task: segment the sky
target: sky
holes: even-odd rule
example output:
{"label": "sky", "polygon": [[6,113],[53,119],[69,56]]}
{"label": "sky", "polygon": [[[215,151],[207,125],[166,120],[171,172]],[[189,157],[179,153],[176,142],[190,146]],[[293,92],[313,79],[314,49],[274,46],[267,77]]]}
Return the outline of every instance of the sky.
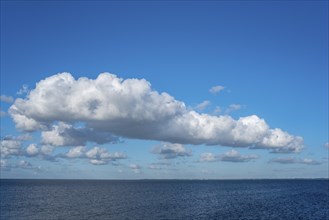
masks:
{"label": "sky", "polygon": [[118,179],[243,179],[266,178],[328,178],[329,137],[328,132],[328,1],[71,1],[1,1],[1,178]]}

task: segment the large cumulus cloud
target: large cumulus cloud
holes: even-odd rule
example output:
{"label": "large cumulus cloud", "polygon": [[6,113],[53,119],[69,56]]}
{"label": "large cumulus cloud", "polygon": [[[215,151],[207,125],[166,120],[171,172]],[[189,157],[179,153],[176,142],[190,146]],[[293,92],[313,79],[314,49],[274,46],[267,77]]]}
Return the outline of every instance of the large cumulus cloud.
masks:
{"label": "large cumulus cloud", "polygon": [[[102,73],[95,79],[82,78],[74,79],[70,73],[60,73],[40,81],[36,85],[24,99],[18,98],[10,108],[9,112],[15,123],[17,128],[26,131],[42,131],[44,143],[51,142],[56,145],[80,145],[88,141],[102,143],[114,141],[113,135],[129,138],[148,139],[181,144],[193,144],[222,145],[236,147],[269,148],[274,152],[299,152],[303,146],[303,138],[292,135],[278,128],[271,129],[264,120],[255,115],[240,118],[236,120],[227,115],[215,116],[207,114],[202,114],[186,108],[185,104],[166,93],[160,93],[152,89],[150,83],[144,79],[128,79],[124,80],[112,74]],[[65,130],[71,133],[60,132]],[[74,127],[78,124],[79,128]]]}

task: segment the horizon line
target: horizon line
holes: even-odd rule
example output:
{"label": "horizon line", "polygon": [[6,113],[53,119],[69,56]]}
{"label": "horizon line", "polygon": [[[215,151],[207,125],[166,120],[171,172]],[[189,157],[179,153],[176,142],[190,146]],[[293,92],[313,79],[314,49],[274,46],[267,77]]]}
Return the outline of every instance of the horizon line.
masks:
{"label": "horizon line", "polygon": [[187,179],[180,178],[182,179],[172,178],[157,179],[151,178],[131,179],[96,179],[89,178],[91,179],[75,178],[77,179],[71,178],[21,178],[0,178],[0,181],[5,180],[69,180],[75,180],[96,181],[218,181],[237,180],[235,181],[244,180],[329,180],[329,177],[319,177],[317,178],[251,178],[231,179],[227,178],[223,179],[215,179],[199,178],[191,179],[185,178]]}

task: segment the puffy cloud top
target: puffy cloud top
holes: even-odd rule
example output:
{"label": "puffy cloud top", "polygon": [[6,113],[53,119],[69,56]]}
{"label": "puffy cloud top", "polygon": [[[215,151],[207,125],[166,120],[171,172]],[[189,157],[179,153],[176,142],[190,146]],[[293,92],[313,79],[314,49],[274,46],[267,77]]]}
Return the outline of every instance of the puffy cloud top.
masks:
{"label": "puffy cloud top", "polygon": [[38,155],[39,154],[39,150],[36,144],[30,144],[26,149],[26,151],[27,155],[32,156]]}
{"label": "puffy cloud top", "polygon": [[[149,139],[181,144],[196,144],[219,145],[238,147],[269,148],[274,152],[298,152],[303,146],[303,138],[292,135],[278,128],[271,129],[264,120],[255,115],[245,117],[235,120],[229,116],[214,116],[206,114],[201,114],[186,108],[185,104],[166,93],[160,93],[152,89],[150,83],[144,79],[128,79],[124,80],[110,73],[102,73],[95,79],[82,78],[74,79],[70,73],[60,73],[42,80],[36,84],[36,88],[32,89],[24,99],[18,97],[8,111],[15,122],[16,127],[24,131],[32,131],[41,130],[44,144],[60,145],[82,145],[89,141],[99,143],[114,142],[112,134],[124,137],[142,139]],[[85,127],[76,127],[75,124],[83,124]],[[221,91],[219,87],[213,91]]]}

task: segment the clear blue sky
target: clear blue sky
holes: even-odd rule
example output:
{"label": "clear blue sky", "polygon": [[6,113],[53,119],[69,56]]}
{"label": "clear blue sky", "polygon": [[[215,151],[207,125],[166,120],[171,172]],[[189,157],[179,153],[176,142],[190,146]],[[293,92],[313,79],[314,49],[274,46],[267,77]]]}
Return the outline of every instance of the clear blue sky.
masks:
{"label": "clear blue sky", "polygon": [[[169,1],[128,1],[122,2],[90,1],[86,2],[66,1],[1,1],[1,149],[1,178],[219,178],[247,178],[328,177],[328,112],[328,1],[323,1]],[[216,142],[204,140],[197,144],[198,139],[183,142],[190,130],[172,139],[171,133],[157,134],[158,126],[153,134],[140,134],[137,129],[129,131],[133,114],[139,114],[127,103],[127,115],[124,122],[118,121],[123,130],[111,125],[104,134],[95,124],[89,125],[92,119],[81,119],[80,115],[74,122],[53,116],[42,115],[36,108],[55,109],[61,101],[59,97],[72,96],[55,87],[53,91],[58,91],[43,100],[35,100],[22,91],[23,85],[28,85],[28,91],[35,91],[36,83],[61,72],[69,72],[77,81],[81,76],[94,80],[103,72],[110,72],[124,79],[144,79],[151,84],[151,90],[170,94],[176,100],[186,104],[184,110],[188,116],[194,110],[198,117],[231,117],[235,124],[242,117],[256,116],[265,120],[270,129],[278,128],[289,133],[289,138],[302,137],[303,143],[288,152],[273,153],[274,149],[287,149],[279,144],[266,145],[263,139],[252,140],[249,144],[243,139],[233,139],[238,143],[224,142],[225,136],[215,135]],[[42,133],[49,132],[57,126],[60,120],[68,126],[81,127],[91,133],[85,142],[51,144],[42,138]],[[22,98],[27,104],[19,107],[21,115],[34,118],[39,124],[41,119],[47,121],[47,126],[29,131],[16,128],[10,106],[18,106],[16,98]],[[121,157],[93,156],[91,151],[96,146],[113,156],[116,151],[125,155]],[[98,144],[93,139],[113,135],[119,139]],[[80,156],[67,156],[70,150],[78,150],[78,144],[83,150]],[[53,150],[46,153],[40,149],[46,146]],[[216,86],[220,91],[211,93],[210,89]],[[141,129],[147,131],[150,127],[145,123]],[[104,122],[112,124],[112,119],[105,118]],[[148,102],[141,98],[141,106]],[[250,137],[248,131],[243,138]],[[198,134],[204,131],[198,128]],[[106,103],[114,100],[109,98]]]}

